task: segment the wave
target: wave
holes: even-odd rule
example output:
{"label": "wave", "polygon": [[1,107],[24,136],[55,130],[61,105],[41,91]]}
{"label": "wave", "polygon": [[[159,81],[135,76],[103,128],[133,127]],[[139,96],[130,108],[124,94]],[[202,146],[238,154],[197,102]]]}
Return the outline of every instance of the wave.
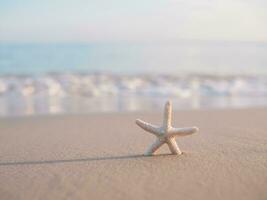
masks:
{"label": "wave", "polygon": [[245,96],[267,96],[267,77],[251,76],[219,76],[197,75],[178,76],[168,75],[150,75],[146,74],[138,75],[122,75],[98,73],[85,74],[77,73],[63,73],[59,74],[49,74],[37,76],[12,76],[0,76],[0,95],[3,96],[13,95],[28,96],[36,96],[40,95],[45,96],[65,96],[103,97],[127,95],[157,97],[175,97],[186,98],[194,96],[236,96],[240,97]]}

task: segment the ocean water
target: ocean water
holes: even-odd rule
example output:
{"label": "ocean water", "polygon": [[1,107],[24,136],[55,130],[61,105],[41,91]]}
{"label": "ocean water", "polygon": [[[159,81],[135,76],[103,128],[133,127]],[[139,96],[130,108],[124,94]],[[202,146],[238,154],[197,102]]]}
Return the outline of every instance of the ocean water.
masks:
{"label": "ocean water", "polygon": [[0,74],[40,74],[52,72],[84,72],[88,73],[93,72],[109,72],[129,74],[136,73],[169,73],[179,75],[187,73],[197,73],[215,75],[229,74],[230,75],[239,74],[252,75],[250,74],[258,75],[267,74],[267,43],[237,42],[214,42],[192,41],[182,41],[174,43],[154,44],[62,44],[10,44],[0,43]]}
{"label": "ocean water", "polygon": [[168,98],[174,101],[174,109],[216,108],[262,106],[266,106],[267,102],[267,44],[247,42],[215,42],[193,41],[181,41],[176,43],[124,44],[30,44],[0,43],[0,116],[34,115],[39,114],[56,114],[75,113],[139,111],[160,109]]}

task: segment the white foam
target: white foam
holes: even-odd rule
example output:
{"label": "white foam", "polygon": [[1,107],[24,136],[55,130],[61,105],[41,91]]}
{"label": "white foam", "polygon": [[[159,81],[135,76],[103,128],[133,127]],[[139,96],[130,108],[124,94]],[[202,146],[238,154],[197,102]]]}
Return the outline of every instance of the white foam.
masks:
{"label": "white foam", "polygon": [[[196,76],[168,76],[160,75],[156,76],[142,75],[132,75],[92,74],[51,74],[39,76],[4,76],[0,77],[0,115],[25,114],[52,113],[81,112],[116,111],[121,110],[125,111],[132,110],[155,109],[158,106],[146,107],[153,101],[155,105],[159,105],[169,98],[176,99],[176,104],[180,108],[221,107],[230,107],[267,105],[267,77],[254,77],[240,76],[230,77]],[[98,105],[102,101],[102,106]]]}
{"label": "white foam", "polygon": [[215,77],[193,76],[184,77],[164,76],[124,76],[101,74],[89,74],[85,75],[77,74],[56,74],[54,75],[47,75],[36,77],[27,76],[27,77],[14,76],[10,77],[0,77],[0,95],[7,95],[10,93],[14,93],[26,96],[32,96],[40,94],[50,96],[86,96],[90,97],[113,96],[132,94],[139,96],[172,96],[186,98],[196,95],[201,96],[267,96],[267,78],[245,77]]}

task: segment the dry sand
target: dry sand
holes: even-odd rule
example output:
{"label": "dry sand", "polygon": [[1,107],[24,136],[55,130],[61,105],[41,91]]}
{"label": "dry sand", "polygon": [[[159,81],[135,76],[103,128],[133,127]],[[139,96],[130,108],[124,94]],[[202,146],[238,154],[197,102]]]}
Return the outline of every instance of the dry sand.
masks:
{"label": "dry sand", "polygon": [[[134,124],[136,117],[155,123],[161,123],[162,113],[142,113],[104,114],[68,116],[14,118],[0,120],[0,200],[17,199],[34,200],[41,199],[45,200],[54,199],[156,199],[254,199],[267,200],[267,108],[262,109],[230,110],[180,111],[174,114],[174,126],[178,127],[196,125],[201,129],[199,133],[188,137],[178,138],[178,143],[184,154],[180,156],[166,155],[151,157],[145,157],[141,155],[154,140],[154,136],[142,130]],[[159,153],[168,154],[168,148],[164,146]]]}

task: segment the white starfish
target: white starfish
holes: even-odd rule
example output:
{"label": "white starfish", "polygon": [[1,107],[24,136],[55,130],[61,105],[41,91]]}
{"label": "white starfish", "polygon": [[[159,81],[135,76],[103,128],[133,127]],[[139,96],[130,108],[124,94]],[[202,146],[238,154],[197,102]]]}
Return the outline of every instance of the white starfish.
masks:
{"label": "white starfish", "polygon": [[153,155],[159,147],[163,145],[165,143],[167,144],[172,154],[180,155],[182,153],[177,144],[175,138],[177,136],[184,136],[192,134],[200,130],[196,127],[178,128],[174,128],[171,126],[172,116],[172,106],[170,101],[168,101],[165,105],[164,118],[162,126],[156,126],[143,121],[139,119],[136,119],[136,124],[142,128],[143,129],[153,134],[157,137],[156,141],[150,146],[144,155],[149,156]]}

